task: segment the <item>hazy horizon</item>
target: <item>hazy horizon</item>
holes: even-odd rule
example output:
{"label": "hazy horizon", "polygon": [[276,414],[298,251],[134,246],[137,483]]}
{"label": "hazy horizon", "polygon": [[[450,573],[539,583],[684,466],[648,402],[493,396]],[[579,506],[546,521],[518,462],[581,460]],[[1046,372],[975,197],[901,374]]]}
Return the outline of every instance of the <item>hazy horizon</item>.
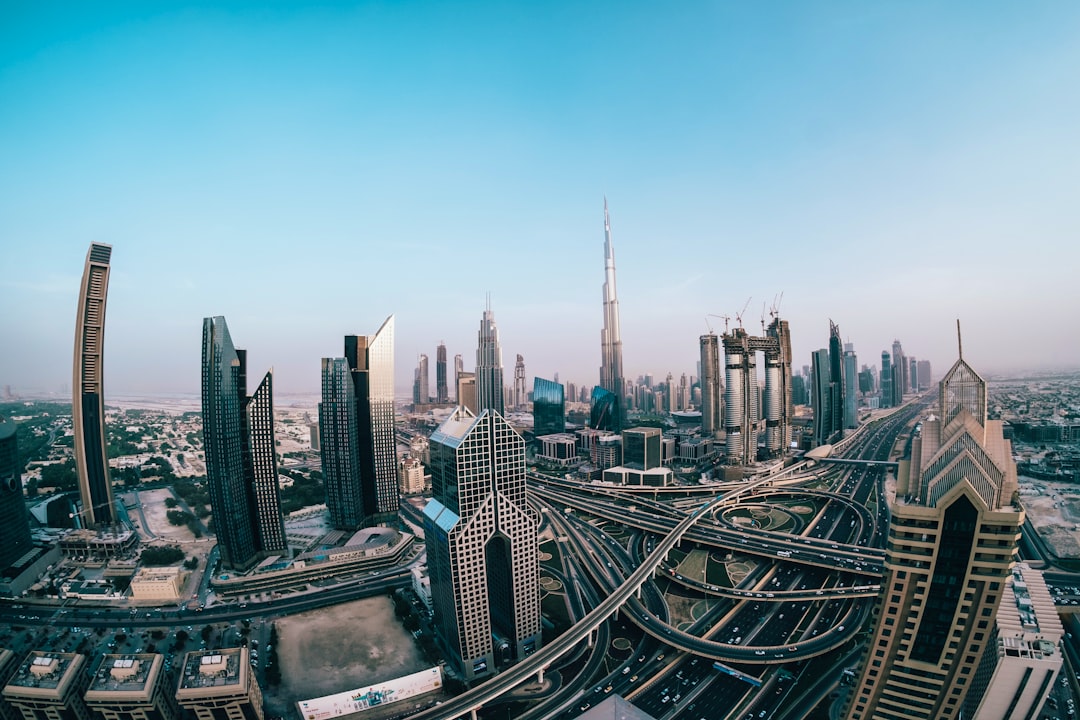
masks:
{"label": "hazy horizon", "polygon": [[956,360],[956,318],[962,324],[964,356],[980,374],[1080,366],[1080,334],[1076,328],[1080,172],[1079,5],[955,7],[837,3],[749,5],[556,2],[537,7],[482,3],[459,6],[359,3],[331,7],[237,5],[219,9],[176,4],[0,8],[0,227],[4,261],[0,271],[0,385],[26,394],[70,387],[79,279],[90,242],[113,245],[103,360],[105,396],[199,392],[201,319],[223,314],[254,378],[273,366],[277,394],[318,394],[320,357],[341,356],[344,334],[373,334],[388,315],[396,315],[396,388],[407,393],[418,353],[428,354],[432,395],[439,340],[471,370],[485,297],[490,292],[509,385],[517,353],[524,355],[529,390],[535,375],[590,386],[599,378],[604,196],[610,205],[626,378],[696,375],[699,336],[740,311],[751,333],[782,292],[779,315],[790,322],[796,371],[827,343],[830,318],[864,363],[876,366],[895,338],[939,376]]}

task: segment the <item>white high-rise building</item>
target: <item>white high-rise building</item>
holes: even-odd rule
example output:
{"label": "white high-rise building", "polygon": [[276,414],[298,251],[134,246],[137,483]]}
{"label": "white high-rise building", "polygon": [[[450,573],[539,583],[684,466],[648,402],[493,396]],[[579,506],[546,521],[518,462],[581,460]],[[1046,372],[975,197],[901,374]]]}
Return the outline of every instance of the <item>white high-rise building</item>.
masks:
{"label": "white high-rise building", "polygon": [[496,412],[484,409],[479,416],[460,406],[430,437],[432,496],[424,511],[434,626],[446,656],[466,681],[490,675],[500,668],[534,653],[541,645],[539,576],[540,570],[537,543],[538,518],[527,504],[524,439]]}

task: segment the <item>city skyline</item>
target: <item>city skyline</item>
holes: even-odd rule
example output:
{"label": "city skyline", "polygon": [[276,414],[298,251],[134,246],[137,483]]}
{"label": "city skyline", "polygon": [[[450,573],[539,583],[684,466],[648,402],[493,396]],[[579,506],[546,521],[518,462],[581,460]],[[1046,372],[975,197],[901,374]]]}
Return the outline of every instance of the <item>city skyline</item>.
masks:
{"label": "city skyline", "polygon": [[[791,324],[795,368],[825,343],[831,316],[862,359],[876,358],[898,337],[913,356],[947,368],[952,351],[951,325],[934,319],[960,317],[968,333],[967,355],[988,375],[1021,367],[1078,366],[1080,349],[1067,312],[1079,297],[1067,274],[1077,263],[1073,198],[1080,183],[1072,78],[1080,56],[1073,32],[1080,10],[1065,4],[968,12],[955,8],[791,6],[775,11],[691,4],[678,8],[563,4],[542,12],[483,5],[461,10],[373,7],[302,9],[76,8],[61,21],[36,8],[0,10],[0,150],[6,158],[0,200],[6,256],[0,299],[20,311],[3,315],[0,333],[15,351],[0,356],[0,382],[22,392],[61,392],[67,381],[81,259],[89,242],[113,245],[104,383],[108,394],[199,392],[199,320],[222,314],[244,328],[248,349],[274,367],[277,392],[318,394],[320,358],[336,354],[342,332],[398,317],[398,394],[405,394],[412,359],[445,341],[451,354],[472,355],[476,316],[490,291],[506,353],[523,355],[530,375],[596,383],[603,195],[608,197],[618,253],[624,377],[694,374],[701,336],[744,308],[744,327],[755,334],[762,310],[783,292],[781,316]],[[927,296],[927,287],[956,288],[945,298]],[[829,286],[812,269],[830,262]],[[1024,333],[1025,343],[1005,342],[1005,333]]]}

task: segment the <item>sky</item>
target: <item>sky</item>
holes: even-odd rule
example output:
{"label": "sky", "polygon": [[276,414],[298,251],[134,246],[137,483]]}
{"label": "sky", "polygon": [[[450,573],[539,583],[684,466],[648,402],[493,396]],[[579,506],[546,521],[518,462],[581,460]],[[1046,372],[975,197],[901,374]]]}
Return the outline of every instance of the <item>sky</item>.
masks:
{"label": "sky", "polygon": [[756,331],[773,306],[790,323],[796,369],[827,344],[830,318],[869,365],[898,338],[907,354],[930,360],[938,376],[956,359],[956,319],[962,324],[964,358],[984,374],[1023,368],[1080,367],[1080,129],[1080,3],[784,2],[608,2],[40,3],[14,0],[0,6],[0,384],[22,393],[70,389],[77,290],[90,242],[113,245],[105,337],[104,394],[198,393],[202,318],[225,315],[235,345],[247,348],[250,377],[273,367],[277,393],[318,393],[320,357],[341,356],[345,334],[373,334],[391,313],[396,317],[396,386],[408,393],[419,352],[434,360],[439,341],[473,367],[482,311],[490,292],[509,383],[516,353],[525,356],[526,374],[589,385],[599,381],[604,197],[610,206],[626,377],[696,374],[700,334],[739,322]]}

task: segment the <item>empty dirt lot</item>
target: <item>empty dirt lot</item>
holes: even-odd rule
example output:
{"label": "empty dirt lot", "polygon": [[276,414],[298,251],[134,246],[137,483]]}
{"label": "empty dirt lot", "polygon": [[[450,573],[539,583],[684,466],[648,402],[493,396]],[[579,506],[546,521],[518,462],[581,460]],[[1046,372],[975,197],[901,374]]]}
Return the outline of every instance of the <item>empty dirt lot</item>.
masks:
{"label": "empty dirt lot", "polygon": [[385,596],[380,596],[286,617],[276,621],[278,640],[277,648],[282,676],[281,687],[266,691],[265,702],[268,715],[296,717],[294,708],[297,701],[350,690],[416,672],[428,667],[412,638],[394,615],[392,600]]}

